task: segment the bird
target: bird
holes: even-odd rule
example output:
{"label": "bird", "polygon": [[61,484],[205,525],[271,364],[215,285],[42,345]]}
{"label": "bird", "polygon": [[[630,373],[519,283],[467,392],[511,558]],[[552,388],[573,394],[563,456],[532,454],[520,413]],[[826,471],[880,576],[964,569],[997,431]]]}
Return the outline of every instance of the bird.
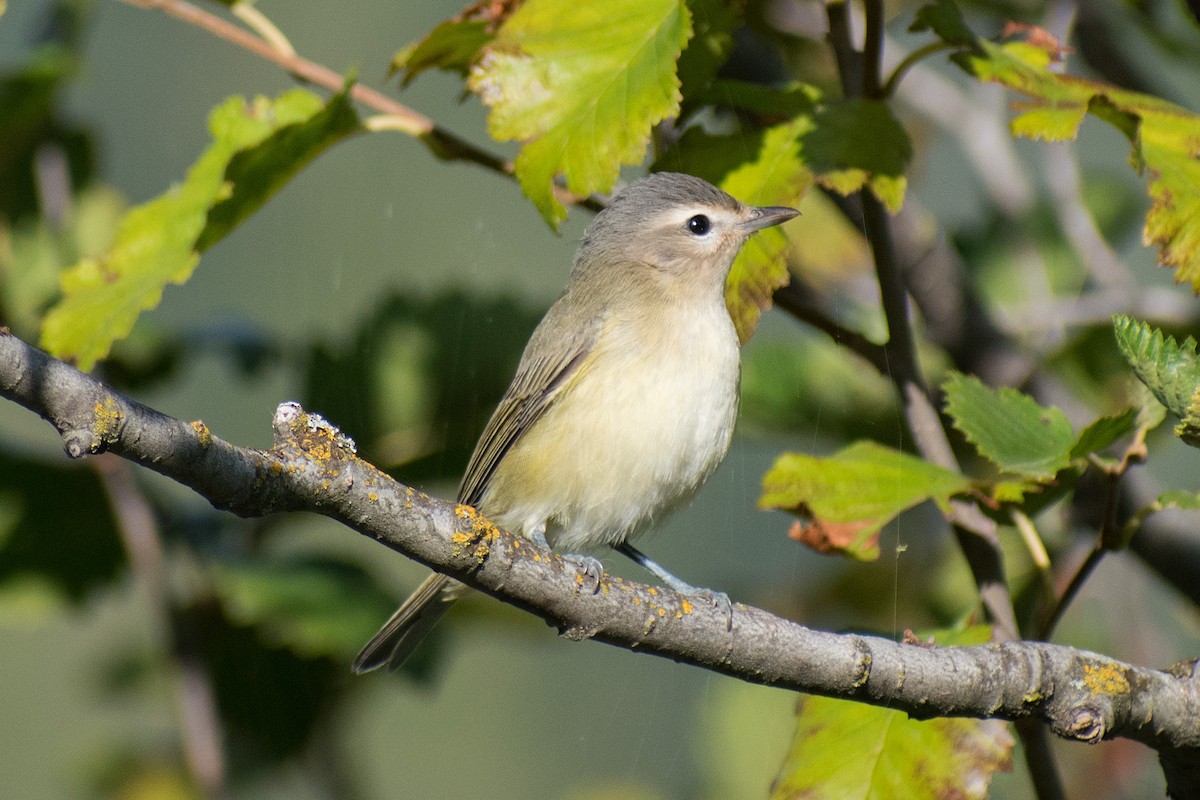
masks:
{"label": "bird", "polygon": [[[757,207],[745,204],[703,179],[682,173],[656,172],[628,185],[593,219],[582,236],[565,289],[532,333],[511,383],[479,438],[457,492],[458,503],[471,506],[500,527],[573,557],[598,584],[601,566],[597,559],[576,553],[610,547],[635,560],[672,589],[730,604],[725,595],[689,586],[632,546],[631,540],[693,497],[727,453],[736,419],[739,395],[740,342],[723,296],[727,277],[739,248],[755,232],[791,219],[799,213],[789,207]],[[399,667],[467,586],[435,571],[419,586],[363,649],[352,665],[355,673]]]}

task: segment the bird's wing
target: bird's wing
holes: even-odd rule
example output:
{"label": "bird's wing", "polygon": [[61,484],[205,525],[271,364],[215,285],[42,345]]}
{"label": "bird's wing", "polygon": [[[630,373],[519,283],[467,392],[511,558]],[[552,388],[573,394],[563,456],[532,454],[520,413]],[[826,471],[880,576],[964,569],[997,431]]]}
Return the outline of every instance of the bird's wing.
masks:
{"label": "bird's wing", "polygon": [[[468,505],[477,505],[493,473],[506,454],[564,391],[579,374],[580,368],[594,348],[604,327],[604,318],[599,316],[583,326],[575,326],[565,342],[551,348],[535,348],[539,334],[558,326],[541,325],[528,346],[512,382],[481,435],[459,488],[458,501]],[[536,349],[544,354],[530,358],[529,353]]]}

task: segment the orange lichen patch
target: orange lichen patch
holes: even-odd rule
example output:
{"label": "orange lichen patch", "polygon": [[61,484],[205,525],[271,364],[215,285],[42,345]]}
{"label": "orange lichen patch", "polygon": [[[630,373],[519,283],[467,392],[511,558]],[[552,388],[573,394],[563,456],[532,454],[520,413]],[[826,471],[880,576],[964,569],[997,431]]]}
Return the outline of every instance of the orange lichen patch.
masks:
{"label": "orange lichen patch", "polygon": [[105,442],[114,442],[119,432],[120,426],[123,419],[123,415],[116,401],[106,396],[96,402],[93,408],[94,423],[93,432],[98,439]]}
{"label": "orange lichen patch", "polygon": [[694,609],[694,605],[685,598],[681,600],[681,610],[683,614],[691,614]]}
{"label": "orange lichen patch", "polygon": [[491,522],[479,514],[473,507],[465,505],[457,505],[455,509],[456,516],[468,522],[470,529],[455,531],[451,536],[455,556],[469,555],[481,563],[490,553],[491,544],[499,539],[499,529]]}
{"label": "orange lichen patch", "polygon": [[213,437],[210,431],[202,420],[190,421],[190,425],[197,437],[197,442],[202,449],[208,449],[211,445]]}
{"label": "orange lichen patch", "polygon": [[1114,664],[1095,665],[1084,664],[1084,681],[1089,690],[1093,693],[1111,695],[1124,694],[1130,692],[1130,686],[1123,670]]}

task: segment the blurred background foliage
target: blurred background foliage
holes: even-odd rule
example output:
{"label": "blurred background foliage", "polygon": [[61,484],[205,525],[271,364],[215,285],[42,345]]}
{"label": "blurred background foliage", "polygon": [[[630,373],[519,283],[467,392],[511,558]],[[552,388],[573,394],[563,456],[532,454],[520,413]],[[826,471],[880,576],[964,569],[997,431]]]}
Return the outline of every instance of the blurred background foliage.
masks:
{"label": "blurred background foliage", "polygon": [[[399,676],[351,677],[348,661],[423,570],[324,519],[298,515],[244,521],[216,512],[176,485],[105,458],[67,465],[51,428],[18,409],[0,406],[0,721],[0,770],[8,797],[190,798],[558,797],[571,800],[764,797],[789,748],[795,696],[601,646],[560,642],[535,620],[484,598],[463,603]],[[442,164],[410,137],[373,134],[333,147],[206,256],[186,288],[171,288],[97,372],[157,410],[196,420],[238,445],[267,446],[273,406],[291,398],[328,417],[358,441],[361,455],[425,491],[449,497],[481,426],[506,385],[526,337],[561,287],[588,213],[576,209],[556,237],[509,179],[471,166]],[[893,106],[915,145],[898,247],[925,255],[913,289],[927,338],[920,356],[933,383],[951,366],[997,383],[1023,384],[1043,402],[1061,406],[1076,424],[1121,408],[1129,373],[1111,340],[1109,314],[1129,309],[1173,332],[1195,331],[1196,305],[1140,242],[1146,188],[1127,167],[1128,142],[1094,122],[1069,146],[1010,140],[1008,97],[934,57],[906,77]],[[108,247],[121,212],[178,182],[207,143],[206,114],[229,94],[278,94],[293,83],[274,67],[170,18],[111,0],[19,0],[0,15],[0,321],[32,341],[65,266]],[[701,496],[646,543],[653,555],[689,580],[815,626],[888,634],[960,622],[976,605],[975,587],[959,552],[929,509],[912,511],[884,529],[880,561],[856,564],[816,555],[787,538],[787,517],[753,510],[762,474],[781,449],[825,453],[856,437],[903,447],[906,433],[889,384],[822,335],[774,309],[744,351],[743,411],[733,452]],[[1200,28],[1178,1],[962,2],[975,31],[998,32],[1009,18],[1071,31],[1070,70],[1200,109]],[[1200,651],[1200,625],[1163,553],[1108,558],[1065,619],[1057,640],[1160,667]],[[357,3],[342,9],[299,0],[264,8],[306,57],[384,87],[393,54],[460,9],[452,2]],[[793,235],[792,265],[832,319],[879,338],[884,330],[866,244],[828,196],[811,191]],[[824,5],[806,0],[751,0],[721,77],[768,83],[796,76],[836,95],[838,78],[824,39]],[[1056,743],[1074,797],[1161,797],[1163,783],[1151,751],[1119,740],[1096,750]],[[467,139],[511,158],[517,148],[487,141],[484,110],[454,75],[432,71],[403,89],[401,99]],[[1057,504],[1038,520],[1054,557],[1070,560],[1091,546],[1072,509]],[[1194,461],[1168,436],[1157,437],[1149,480],[1164,488],[1194,488]],[[922,42],[906,31],[919,2],[887,3],[889,63]],[[1015,531],[1001,531],[1015,590],[1034,591],[1034,568]],[[1029,797],[1021,769],[995,779],[992,797]]]}

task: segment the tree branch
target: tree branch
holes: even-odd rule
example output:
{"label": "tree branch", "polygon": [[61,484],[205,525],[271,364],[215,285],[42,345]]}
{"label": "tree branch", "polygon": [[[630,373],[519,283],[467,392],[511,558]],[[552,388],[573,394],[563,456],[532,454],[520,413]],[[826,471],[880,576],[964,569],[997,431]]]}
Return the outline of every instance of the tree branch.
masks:
{"label": "tree branch", "polygon": [[396,482],[355,455],[353,443],[322,419],[289,402],[279,406],[274,418],[275,444],[270,451],[236,447],[213,436],[202,422],[179,421],[142,405],[3,331],[0,335],[0,394],[43,416],[61,433],[68,456],[77,457],[109,450],[191,487],[216,506],[249,517],[284,510],[307,510],[325,515],[406,555],[544,619],[569,640],[592,639],[702,667],[751,682],[887,706],[920,718],[943,716],[1040,720],[1064,738],[1088,742],[1115,737],[1130,738],[1155,747],[1181,781],[1200,772],[1200,682],[1191,663],[1163,672],[1118,662],[1101,655],[1045,643],[1013,642],[971,647],[930,647],[867,636],[818,632],[744,604],[735,604],[731,631],[723,611],[669,591],[605,575],[596,593],[580,591],[583,579],[578,567],[551,552],[497,528],[470,508],[432,498]]}
{"label": "tree branch", "polygon": [[[128,4],[165,13],[190,24],[263,59],[276,64],[301,80],[333,92],[341,91],[347,79],[325,66],[299,56],[288,46],[277,46],[230,22],[184,0],[120,0]],[[366,127],[372,130],[396,130],[422,140],[438,158],[450,161],[466,161],[510,177],[515,175],[513,163],[475,145],[439,125],[432,119],[366,85],[355,83],[350,90],[350,95],[355,101],[384,115],[386,119],[367,120]],[[556,185],[555,193],[562,202],[598,211],[603,207],[603,203],[593,197],[579,197]]]}
{"label": "tree branch", "polygon": [[[930,462],[955,471],[960,471],[940,417],[930,398],[917,359],[917,349],[910,320],[908,291],[898,259],[887,212],[880,200],[869,189],[859,191],[863,230],[872,252],[888,334],[884,349],[887,366],[885,374],[892,382],[902,402],[906,423],[922,456]],[[1006,640],[1020,637],[1007,584],[995,523],[970,502],[954,501],[947,516],[970,567],[984,605],[996,625],[998,637]],[[874,0],[865,1],[866,29],[863,54],[854,51],[845,3],[833,3],[827,6],[831,46],[835,53],[844,92],[849,97],[877,97],[880,91],[879,72],[883,57],[883,4]],[[855,65],[875,72],[871,75],[848,73]]]}

